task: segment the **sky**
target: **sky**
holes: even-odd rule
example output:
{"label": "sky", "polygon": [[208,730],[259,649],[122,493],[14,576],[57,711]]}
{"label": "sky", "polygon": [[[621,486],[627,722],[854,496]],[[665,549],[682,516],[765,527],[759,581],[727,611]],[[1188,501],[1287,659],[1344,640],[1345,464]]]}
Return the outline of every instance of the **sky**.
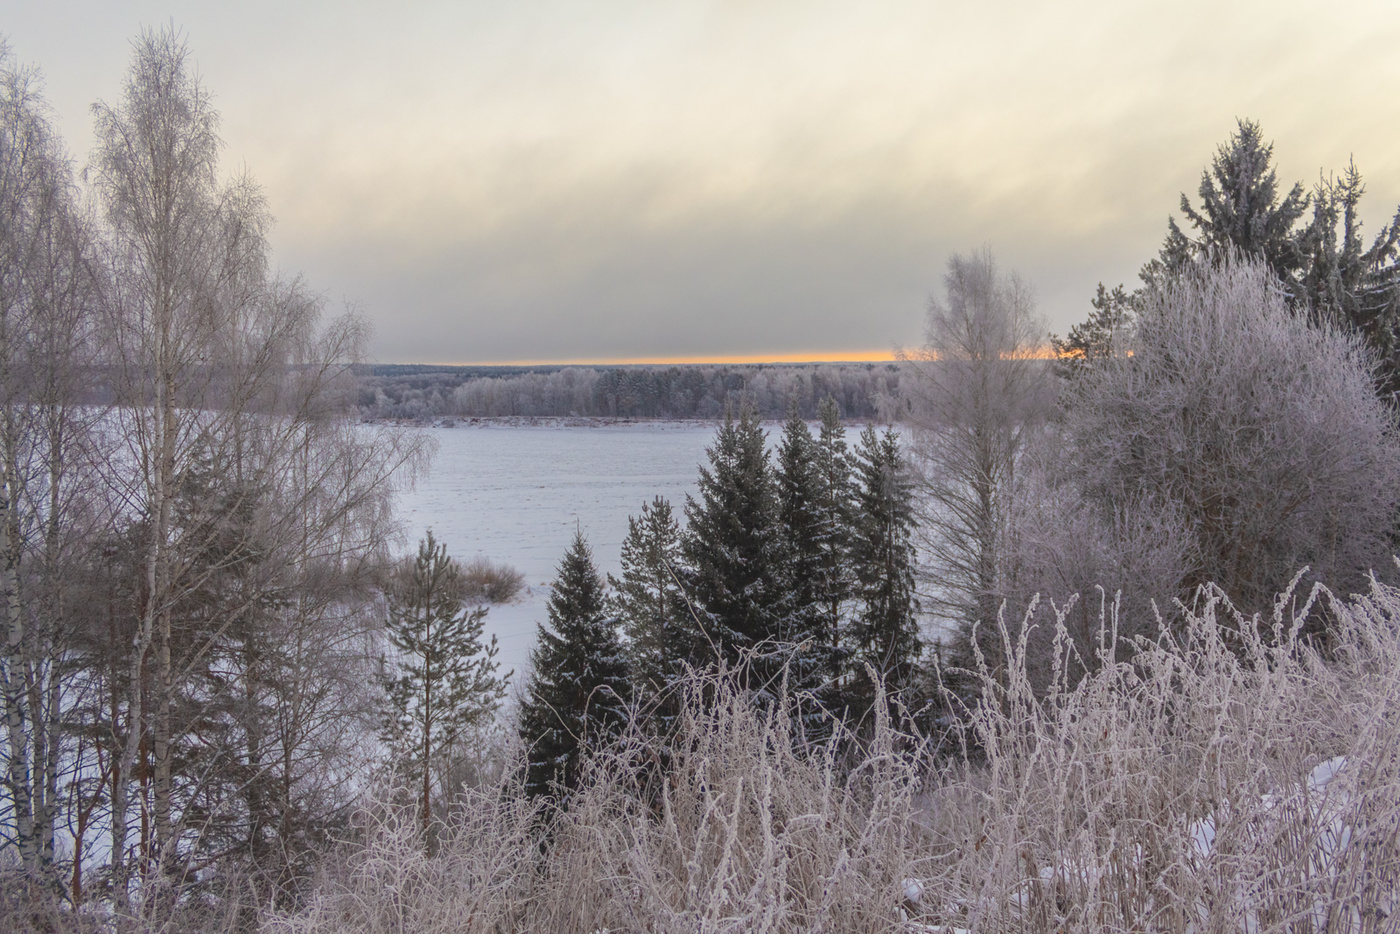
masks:
{"label": "sky", "polygon": [[160,2],[0,0],[0,27],[17,61],[41,67],[54,117],[79,167],[92,149],[91,103],[118,101],[134,38],[143,27],[178,27],[221,114],[225,170],[246,170],[262,185],[275,217],[274,262],[324,295],[330,311],[354,306],[374,325],[369,354],[380,362],[483,363],[887,358],[895,347],[916,347],[949,256],[990,246],[1000,265],[1032,283],[1049,328],[1060,333],[1085,317],[1097,282],[1129,284],[1159,247],[1169,218],[1241,117],[1260,121],[1282,182],[1311,184],[1354,158],[1368,185],[1362,214],[1372,232],[1400,205],[1400,3],[1357,0],[962,2],[779,0],[519,0],[427,2]]}

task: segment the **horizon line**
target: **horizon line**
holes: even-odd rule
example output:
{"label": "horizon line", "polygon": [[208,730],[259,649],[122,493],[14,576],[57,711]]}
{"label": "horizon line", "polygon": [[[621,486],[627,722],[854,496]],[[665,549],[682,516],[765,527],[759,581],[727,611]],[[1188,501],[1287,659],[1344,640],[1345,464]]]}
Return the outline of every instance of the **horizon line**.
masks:
{"label": "horizon line", "polygon": [[806,352],[779,354],[752,354],[708,356],[698,355],[676,356],[611,357],[555,359],[530,359],[495,361],[414,361],[396,365],[448,366],[594,366],[730,364],[799,363],[864,363],[897,362],[892,350],[868,351],[846,351],[834,353]]}

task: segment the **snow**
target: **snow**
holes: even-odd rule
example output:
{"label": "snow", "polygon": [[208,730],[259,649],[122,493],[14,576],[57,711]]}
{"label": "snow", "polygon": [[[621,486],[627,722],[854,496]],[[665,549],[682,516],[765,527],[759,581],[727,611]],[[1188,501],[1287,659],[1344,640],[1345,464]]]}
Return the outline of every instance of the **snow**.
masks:
{"label": "snow", "polygon": [[1346,764],[1346,757],[1340,756],[1326,761],[1315,767],[1310,774],[1307,784],[1310,792],[1315,793],[1322,792],[1343,768]]}
{"label": "snow", "polygon": [[627,532],[627,519],[658,494],[669,499],[679,517],[686,494],[695,492],[699,464],[706,460],[705,448],[713,442],[716,426],[711,423],[648,422],[590,426],[469,424],[426,429],[441,445],[429,475],[415,490],[401,494],[398,506],[405,533],[404,551],[411,551],[429,526],[453,556],[467,561],[478,554],[513,566],[525,574],[528,590],[515,604],[491,606],[484,629],[498,636],[502,668],[523,672],[538,624],[545,619],[549,587],[577,526],[588,540],[601,573],[619,573],[620,548]]}

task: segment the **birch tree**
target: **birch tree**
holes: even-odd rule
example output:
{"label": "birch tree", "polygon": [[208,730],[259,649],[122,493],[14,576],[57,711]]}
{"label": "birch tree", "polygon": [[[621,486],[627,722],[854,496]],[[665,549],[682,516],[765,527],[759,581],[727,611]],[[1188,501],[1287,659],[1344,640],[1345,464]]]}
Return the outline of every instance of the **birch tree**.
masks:
{"label": "birch tree", "polygon": [[[362,568],[382,550],[394,470],[423,453],[420,441],[385,433],[359,431],[349,423],[348,366],[357,356],[364,329],[352,317],[321,326],[322,302],[299,282],[270,275],[266,234],[270,221],[262,194],[247,176],[220,181],[218,119],[181,36],[167,30],[140,35],[119,104],[95,106],[98,145],[89,171],[106,217],[112,285],[105,298],[119,405],[116,416],[127,482],[118,487],[138,540],[143,584],[123,680],[129,692],[120,722],[113,720],[116,756],[110,832],[117,900],[126,892],[129,796],[139,757],[148,754],[149,831],[137,842],[145,877],[179,884],[189,870],[188,847],[200,844],[202,827],[178,805],[199,792],[200,775],[176,775],[176,753],[196,709],[179,703],[183,686],[251,616],[274,604],[296,606],[299,585],[328,575],[363,596]],[[181,490],[207,468],[221,514],[179,513]],[[214,615],[190,612],[209,586],[237,566],[247,575]]]}
{"label": "birch tree", "polygon": [[53,867],[63,771],[71,761],[61,728],[64,706],[70,702],[74,676],[70,658],[76,618],[70,577],[97,518],[87,454],[97,410],[83,404],[84,366],[90,361],[93,312],[88,228],[81,214],[68,158],[50,125],[37,71],[15,65],[0,42],[0,588],[4,609],[4,647],[0,657],[0,690],[4,707],[4,826],[23,870],[33,879]]}
{"label": "birch tree", "polygon": [[1013,483],[1024,444],[1049,411],[1051,390],[1045,362],[1039,358],[1045,332],[1028,286],[1014,274],[1003,275],[989,250],[950,258],[944,281],[947,299],[930,301],[924,346],[907,357],[916,370],[905,391],[914,435],[914,457],[922,475],[926,606],[967,641],[976,629],[993,669],[998,669],[1000,639],[990,637],[999,614],[998,571]]}

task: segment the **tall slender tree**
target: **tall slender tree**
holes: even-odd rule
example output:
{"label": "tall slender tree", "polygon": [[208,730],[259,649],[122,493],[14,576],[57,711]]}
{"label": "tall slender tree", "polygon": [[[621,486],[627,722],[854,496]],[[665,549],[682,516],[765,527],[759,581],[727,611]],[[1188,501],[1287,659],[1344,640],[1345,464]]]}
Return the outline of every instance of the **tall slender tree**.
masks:
{"label": "tall slender tree", "polygon": [[[113,755],[109,830],[113,889],[118,908],[126,907],[130,876],[132,791],[141,796],[140,868],[152,882],[188,881],[203,843],[200,809],[187,807],[199,774],[179,771],[181,737],[199,723],[200,705],[185,705],[187,680],[245,616],[284,599],[299,581],[336,579],[350,603],[362,601],[364,571],[385,545],[385,513],[395,468],[422,455],[422,443],[391,432],[364,432],[349,423],[347,383],[364,331],[351,316],[321,327],[322,302],[297,281],[281,281],[268,275],[267,208],[257,187],[247,177],[219,180],[218,116],[193,70],[185,40],[172,30],[147,31],[138,38],[119,104],[94,106],[98,142],[89,171],[106,223],[105,360],[117,396],[112,429],[122,446],[112,484],[140,544],[135,631],[122,639],[125,697],[109,719]],[[184,610],[223,569],[210,555],[244,556],[252,549],[267,555],[256,581],[198,632]],[[248,539],[234,547],[219,540],[229,529],[216,522],[183,522],[177,511],[182,491],[207,463],[216,466],[216,486]],[[328,602],[318,616],[335,615]]]}
{"label": "tall slender tree", "polygon": [[782,583],[789,603],[783,627],[783,640],[789,647],[789,689],[829,702],[829,674],[833,665],[828,657],[832,643],[826,631],[825,558],[821,476],[817,459],[816,443],[793,401],[778,449],[775,476],[778,524],[781,534]]}
{"label": "tall slender tree", "polygon": [[556,795],[558,805],[566,807],[570,791],[577,787],[586,751],[618,734],[628,720],[631,691],[625,655],[618,632],[619,620],[607,612],[602,581],[582,532],[578,532],[561,562],[548,605],[548,625],[540,625],[537,643],[530,656],[531,672],[520,714],[520,735],[527,748],[525,790],[533,797]]}
{"label": "tall slender tree", "polygon": [[74,583],[107,510],[98,499],[99,482],[87,456],[101,413],[85,392],[94,352],[95,297],[90,228],[81,215],[69,160],[50,124],[37,70],[16,65],[0,40],[0,320],[0,632],[0,728],[5,733],[0,755],[0,822],[25,874],[52,884],[62,780],[74,757],[61,726],[77,674],[71,662],[80,621]]}
{"label": "tall slender tree", "polygon": [[[154,840],[142,842],[150,866],[161,870],[175,848],[172,741],[175,670],[172,610],[192,582],[182,574],[201,550],[198,543],[176,540],[174,511],[181,475],[190,468],[210,428],[203,413],[220,408],[210,391],[215,335],[250,299],[250,288],[263,274],[265,212],[249,185],[219,186],[217,118],[208,93],[191,72],[185,43],[171,31],[142,33],[118,105],[96,104],[98,146],[91,172],[111,230],[115,286],[109,300],[114,313],[113,346],[122,375],[122,434],[129,439],[136,483],[126,494],[145,516],[145,584],[139,630],[131,651],[129,735],[119,764],[123,779],[131,777],[149,720],[153,767],[151,818]],[[113,804],[113,854],[118,860],[127,847],[125,779]]]}
{"label": "tall slender tree", "polygon": [[845,631],[849,604],[853,597],[856,582],[849,558],[853,512],[852,469],[839,405],[829,394],[818,406],[821,425],[814,452],[817,482],[817,495],[814,502],[817,542],[820,555],[818,566],[818,598],[822,608],[822,636],[826,646],[827,678],[830,683],[839,684],[846,673]]}
{"label": "tall slender tree", "polygon": [[419,807],[423,833],[428,841],[433,811],[433,777],[464,732],[494,714],[504,696],[509,675],[499,676],[496,636],[484,641],[485,607],[465,607],[461,569],[429,530],[413,563],[389,589],[386,634],[394,653],[387,661],[382,681],[386,700],[383,737],[395,754],[395,763],[420,783]]}
{"label": "tall slender tree", "polygon": [[1046,365],[1038,356],[1045,335],[1029,289],[1017,276],[1002,274],[988,250],[968,257],[952,256],[945,277],[946,301],[929,304],[926,345],[912,357],[917,369],[907,388],[926,505],[921,524],[927,543],[927,607],[954,629],[954,643],[969,650],[974,633],[992,671],[1003,671],[1000,637],[995,633],[1000,607],[998,570],[1018,461],[1028,439],[1049,414],[1053,396]]}
{"label": "tall slender tree", "polygon": [[869,425],[862,433],[856,453],[856,510],[851,547],[851,560],[857,579],[858,606],[851,633],[857,667],[852,694],[861,708],[867,708],[874,692],[866,668],[872,669],[891,693],[905,692],[913,685],[916,668],[922,648],[917,621],[918,604],[914,588],[913,503],[912,483],[896,432],[891,427],[879,434]]}
{"label": "tall slender tree", "polygon": [[753,656],[746,683],[761,688],[779,673],[783,655],[784,625],[790,606],[782,575],[783,540],[778,518],[775,485],[757,412],[746,406],[737,421],[728,417],[718,430],[715,444],[708,448],[709,467],[700,467],[698,498],[687,496],[687,527],[681,543],[687,566],[687,582],[706,638],[719,659],[735,665],[742,657]]}
{"label": "tall slender tree", "polygon": [[643,506],[640,516],[629,518],[629,530],[621,551],[621,577],[608,576],[612,592],[607,601],[609,611],[617,616],[626,639],[625,649],[636,701],[654,709],[652,715],[663,729],[669,724],[679,699],[668,695],[668,689],[679,679],[685,666],[701,655],[698,632],[680,587],[680,529],[668,500],[659,496]]}

